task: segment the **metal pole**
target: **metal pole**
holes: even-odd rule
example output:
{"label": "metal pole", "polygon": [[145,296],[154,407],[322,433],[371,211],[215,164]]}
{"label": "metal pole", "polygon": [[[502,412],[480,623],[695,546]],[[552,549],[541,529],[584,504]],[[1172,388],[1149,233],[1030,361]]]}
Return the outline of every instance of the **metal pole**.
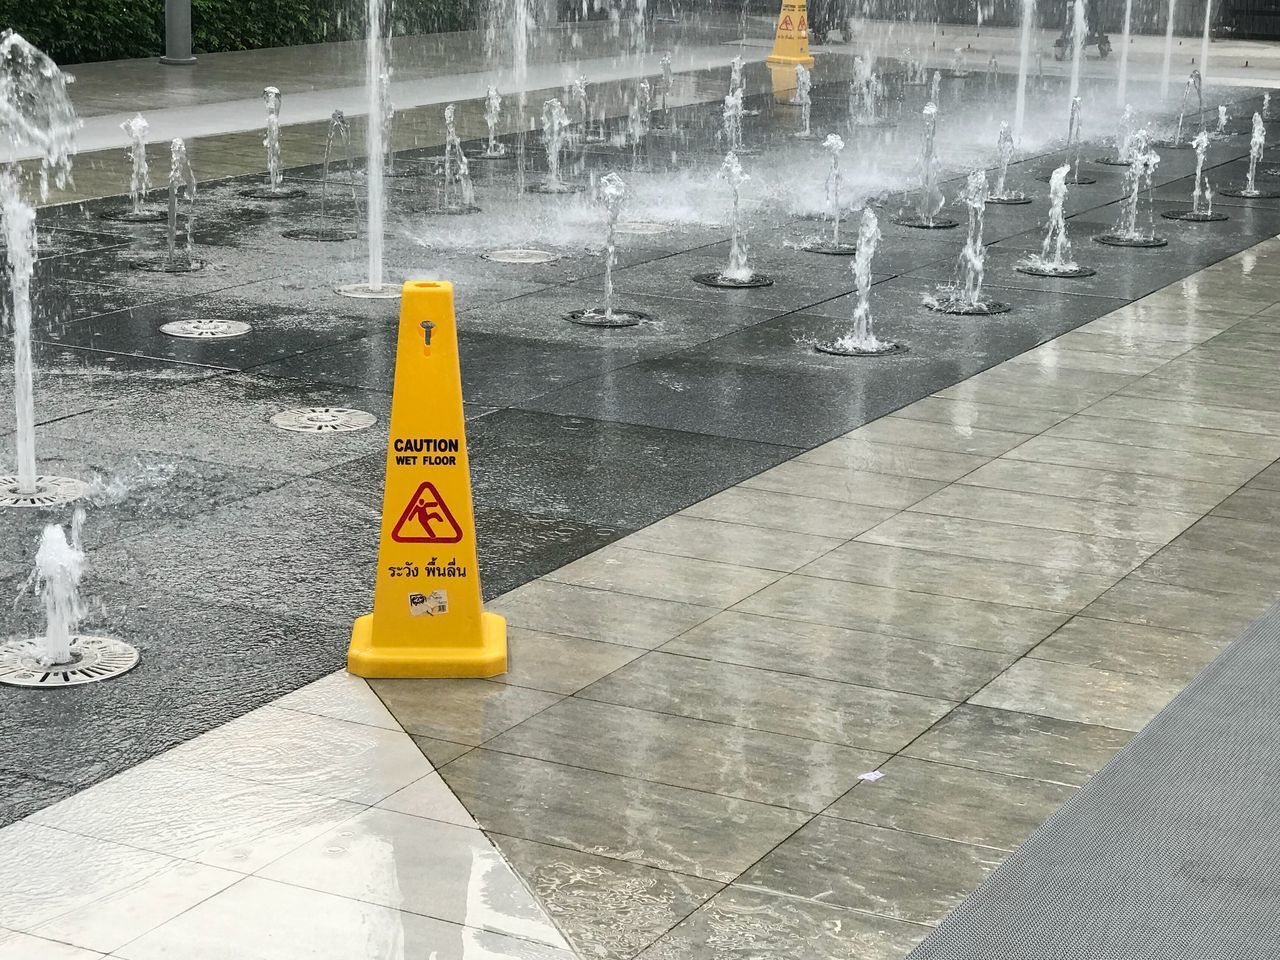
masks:
{"label": "metal pole", "polygon": [[168,65],[192,65],[196,63],[196,57],[192,55],[192,38],[191,0],[165,0],[165,20],[166,48],[165,55],[160,58],[160,63]]}

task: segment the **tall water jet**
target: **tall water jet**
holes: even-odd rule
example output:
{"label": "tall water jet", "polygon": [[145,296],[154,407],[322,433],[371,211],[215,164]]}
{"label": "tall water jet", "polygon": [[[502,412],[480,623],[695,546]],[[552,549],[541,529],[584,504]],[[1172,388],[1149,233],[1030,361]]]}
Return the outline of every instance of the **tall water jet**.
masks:
{"label": "tall water jet", "polygon": [[263,89],[263,97],[266,108],[266,124],[263,145],[266,149],[267,179],[263,185],[241,191],[241,195],[249,198],[265,200],[277,200],[298,198],[306,195],[306,191],[299,188],[284,188],[283,183],[283,172],[281,158],[280,112],[282,105],[282,95],[280,90],[272,85]]}
{"label": "tall water jet", "polygon": [[165,212],[158,208],[147,209],[147,201],[151,186],[150,171],[147,153],[146,139],[150,125],[140,113],[134,117],[120,125],[130,142],[126,155],[130,162],[129,206],[127,210],[110,210],[101,215],[103,219],[118,222],[142,223],[161,222],[165,219]]}
{"label": "tall water jet", "polygon": [[736,155],[746,154],[743,145],[743,119],[744,115],[742,91],[732,91],[725,97],[722,113],[723,135],[729,152]]}
{"label": "tall water jet", "polygon": [[1080,266],[1073,257],[1067,229],[1064,208],[1067,195],[1067,175],[1070,170],[1070,164],[1063,164],[1053,171],[1050,181],[1050,210],[1046,234],[1039,254],[1031,254],[1021,259],[1016,265],[1017,271],[1034,276],[1060,278],[1080,278],[1094,275],[1096,271],[1088,267]]}
{"label": "tall water jet", "polygon": [[772,286],[773,280],[769,276],[756,272],[750,267],[748,259],[749,250],[746,240],[746,232],[741,216],[740,198],[741,186],[750,179],[742,168],[737,156],[731,150],[726,156],[718,175],[729,184],[731,193],[731,238],[728,264],[722,271],[698,274],[692,278],[697,282],[710,287],[737,288]]}
{"label": "tall water jet", "polygon": [[962,79],[969,77],[972,74],[968,67],[966,53],[962,47],[956,47],[953,52],[953,56],[949,76],[953,78]]}
{"label": "tall water jet", "polygon": [[922,148],[918,163],[920,182],[914,215],[903,211],[893,218],[894,222],[905,226],[924,229],[944,229],[958,226],[958,222],[953,219],[938,217],[945,199],[938,185],[938,163],[936,157],[936,145],[937,105],[929,101],[922,110],[923,128]]}
{"label": "tall water jet", "polygon": [[1200,72],[1193,68],[1184,86],[1180,105],[1177,125],[1173,137],[1160,142],[1160,146],[1167,148],[1185,148],[1190,147],[1190,139],[1184,140],[1185,117],[1189,98],[1193,90],[1197,96],[1197,108],[1200,120],[1199,125],[1201,131],[1205,130],[1202,79]]}
{"label": "tall water jet", "polygon": [[483,114],[487,129],[487,142],[484,150],[472,155],[476,159],[498,160],[507,158],[508,153],[506,144],[499,141],[497,131],[501,117],[503,99],[497,88],[490,84],[487,89]]}
{"label": "tall water jet", "polygon": [[1120,56],[1117,71],[1116,106],[1127,104],[1127,86],[1132,6],[1133,0],[1125,0]]}
{"label": "tall water jet", "polygon": [[[165,256],[158,258],[143,258],[132,261],[134,268],[150,272],[179,273],[194,272],[203,269],[205,263],[194,256],[194,232],[197,183],[187,155],[185,143],[180,137],[171,140],[171,157],[169,179],[168,217]],[[180,207],[184,199],[186,203],[185,217],[181,216]],[[179,243],[179,222],[183,225],[183,236]]]}
{"label": "tall water jet", "polygon": [[1231,134],[1228,128],[1229,118],[1227,105],[1223,104],[1217,108],[1217,124],[1212,135],[1213,139],[1225,139],[1230,138]]}
{"label": "tall water jet", "polygon": [[1280,197],[1280,192],[1258,190],[1256,182],[1257,167],[1263,157],[1267,133],[1263,116],[1256,111],[1253,116],[1250,142],[1249,163],[1246,185],[1241,189],[1230,189],[1222,191],[1224,195],[1238,198],[1255,199],[1272,199]]}
{"label": "tall water jet", "polygon": [[1213,194],[1204,167],[1210,136],[1202,130],[1194,139],[1192,144],[1196,154],[1196,164],[1192,200],[1192,208],[1188,210],[1165,211],[1160,215],[1165,219],[1190,222],[1205,222],[1220,221],[1229,219],[1224,213],[1212,211]]}
{"label": "tall water jet", "polygon": [[37,474],[33,380],[31,286],[38,249],[35,209],[22,198],[23,170],[16,158],[33,152],[38,159],[36,182],[39,199],[47,199],[50,179],[60,188],[68,183],[78,121],[66,90],[68,80],[50,59],[11,30],[0,34],[0,130],[15,160],[0,170],[0,229],[3,233],[9,292],[8,317],[13,339],[16,473],[0,476],[0,506],[44,507],[67,502],[82,496],[87,486],[75,479]]}
{"label": "tall water jet", "polygon": [[446,139],[443,160],[443,176],[441,196],[436,204],[429,208],[427,212],[457,215],[479,212],[480,208],[475,203],[475,195],[469,169],[469,163],[456,130],[455,104],[448,104],[444,112]]}
{"label": "tall water jet", "polygon": [[1268,92],[1263,95],[1261,119],[1265,121],[1268,121],[1272,119],[1271,110],[1271,94]]}
{"label": "tall water jet", "polygon": [[989,59],[985,80],[985,93],[990,103],[990,98],[994,96],[997,92],[999,73],[999,64],[997,58],[992,54]]}
{"label": "tall water jet", "polygon": [[985,210],[988,193],[988,184],[985,170],[974,170],[969,175],[961,198],[968,209],[968,231],[965,244],[957,261],[958,278],[951,283],[939,289],[940,297],[926,296],[924,303],[935,312],[958,315],[989,315],[1007,312],[1009,308],[1006,304],[981,298],[985,267],[985,247],[983,236]]}
{"label": "tall water jet", "polygon": [[797,64],[795,68],[796,90],[792,102],[800,107],[799,129],[794,133],[795,139],[808,140],[816,138],[811,129],[811,78],[808,70],[803,64]]}
{"label": "tall water jet", "polygon": [[589,86],[585,76],[579,75],[572,85],[572,94],[578,105],[581,129],[579,140],[581,144],[596,144],[605,142],[604,122],[601,118],[597,123],[593,124],[592,108],[588,93]]}
{"label": "tall water jet", "polygon": [[841,169],[841,154],[845,145],[843,139],[835,134],[829,134],[821,146],[831,156],[831,165],[826,184],[826,198],[827,202],[826,215],[832,223],[832,233],[830,238],[818,238],[806,245],[803,249],[810,252],[832,255],[855,255],[858,250],[857,246],[842,242],[840,235],[840,227],[843,214],[841,199],[842,174]]}
{"label": "tall water jet", "polygon": [[882,105],[884,98],[884,88],[879,75],[875,72],[871,63],[858,56],[854,56],[853,77],[850,84],[849,99],[850,127],[880,127],[892,125],[882,114]]}
{"label": "tall water jet", "polygon": [[335,292],[345,296],[375,299],[395,299],[401,295],[398,288],[385,282],[384,267],[385,225],[385,165],[389,150],[390,73],[387,64],[383,17],[385,0],[367,0],[366,75],[368,106],[366,129],[366,160],[367,278],[365,282],[339,286]]}
{"label": "tall water jet", "polygon": [[[1065,145],[1072,171],[1068,182],[1074,185],[1087,185],[1096,183],[1096,179],[1079,172],[1083,148],[1082,127],[1082,109],[1080,97],[1076,97],[1071,101],[1067,136]],[[1052,173],[1036,177],[1043,182],[1051,182]]]}
{"label": "tall water jet", "polygon": [[1097,157],[1097,162],[1109,165],[1120,166],[1128,166],[1130,162],[1131,139],[1135,123],[1135,112],[1131,105],[1125,104],[1120,116],[1115,137],[1115,152],[1114,156]]}
{"label": "tall water jet", "polygon": [[1022,0],[1022,18],[1020,35],[1018,79],[1015,95],[1015,110],[1014,133],[1015,141],[1022,141],[1026,112],[1026,98],[1028,75],[1030,63],[1032,31],[1035,19],[1035,0]]}
{"label": "tall water jet", "polygon": [[336,110],[332,113],[328,126],[322,164],[318,226],[311,228],[301,228],[284,231],[282,235],[285,239],[324,242],[346,242],[356,238],[358,232],[333,223],[329,197],[335,146],[341,145],[345,154],[353,216],[359,218],[359,199],[356,186],[354,157],[349,124],[342,110]]}
{"label": "tall water jet", "polygon": [[1015,152],[1015,143],[1013,134],[1007,121],[1001,121],[997,144],[999,160],[998,173],[994,191],[988,194],[986,202],[1001,205],[1018,205],[1032,203],[1031,198],[1019,191],[1008,190],[1007,179],[1008,169]]}
{"label": "tall water jet", "polygon": [[815,350],[823,353],[847,357],[878,356],[906,349],[902,343],[876,338],[870,304],[870,293],[872,285],[871,270],[872,259],[881,236],[876,215],[868,205],[862,211],[855,256],[851,266],[855,284],[855,296],[852,314],[853,331],[832,341],[814,343]]}
{"label": "tall water jet", "polygon": [[1069,100],[1074,101],[1079,95],[1081,71],[1084,47],[1088,34],[1088,28],[1085,5],[1085,0],[1074,0],[1073,11],[1071,46],[1071,66],[1069,90]]}
{"label": "tall water jet", "polygon": [[1207,81],[1209,74],[1208,67],[1211,23],[1213,8],[1213,0],[1205,0],[1205,8],[1201,43],[1199,69],[1202,77]]}
{"label": "tall water jet", "polygon": [[610,172],[601,178],[597,186],[598,199],[606,207],[606,227],[604,288],[602,304],[567,314],[565,319],[582,325],[600,327],[625,327],[634,326],[649,318],[646,314],[635,310],[620,310],[614,307],[614,293],[613,270],[616,265],[616,239],[617,225],[622,204],[626,194],[626,185],[616,172]]}
{"label": "tall water jet", "polygon": [[674,90],[674,74],[671,54],[667,53],[660,58],[660,67],[661,73],[659,106],[660,117],[651,125],[653,130],[666,131],[671,129],[671,117],[669,107],[669,100]]}
{"label": "tall water jet", "polygon": [[932,76],[930,87],[930,93],[929,102],[936,104],[940,102],[941,83],[942,77],[940,70],[935,70]]}
{"label": "tall water jet", "polygon": [[1169,95],[1171,63],[1172,55],[1174,31],[1176,0],[1168,0],[1166,19],[1166,30],[1163,53],[1160,95],[1162,100],[1166,100]]}
{"label": "tall water jet", "polygon": [[0,684],[27,687],[67,687],[116,677],[131,669],[138,663],[138,652],[130,646],[112,638],[82,635],[78,632],[86,611],[79,590],[86,568],[86,556],[81,543],[81,531],[85,517],[83,509],[77,509],[72,519],[70,540],[61,524],[49,524],[44,527],[35,557],[35,568],[23,589],[30,588],[39,598],[45,614],[45,631],[41,637],[18,639],[0,643]]}
{"label": "tall water jet", "polygon": [[577,192],[582,189],[581,185],[566,182],[561,175],[561,156],[569,126],[568,116],[560,100],[554,98],[544,102],[542,135],[546,156],[548,171],[542,183],[529,188],[531,192],[551,194],[565,194]]}
{"label": "tall water jet", "polygon": [[1155,234],[1152,195],[1154,172],[1160,159],[1153,146],[1149,133],[1143,128],[1133,134],[1131,145],[1131,164],[1125,175],[1126,196],[1113,231],[1094,238],[1096,242],[1114,246],[1149,248],[1167,246],[1167,240]]}

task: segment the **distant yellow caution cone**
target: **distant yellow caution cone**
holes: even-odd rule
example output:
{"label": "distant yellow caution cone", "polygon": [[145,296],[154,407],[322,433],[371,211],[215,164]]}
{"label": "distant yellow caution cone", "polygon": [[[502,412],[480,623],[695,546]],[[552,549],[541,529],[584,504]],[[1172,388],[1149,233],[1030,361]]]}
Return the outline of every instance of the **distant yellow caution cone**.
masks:
{"label": "distant yellow caution cone", "polygon": [[452,284],[445,282],[408,282],[403,286],[373,613],[355,621],[348,659],[348,671],[366,678],[490,677],[506,671],[506,623],[499,615],[483,612],[465,432]]}
{"label": "distant yellow caution cone", "polygon": [[783,0],[776,28],[774,47],[766,62],[771,66],[792,66],[802,64],[807,67],[812,67],[815,59],[810,55],[806,0]]}

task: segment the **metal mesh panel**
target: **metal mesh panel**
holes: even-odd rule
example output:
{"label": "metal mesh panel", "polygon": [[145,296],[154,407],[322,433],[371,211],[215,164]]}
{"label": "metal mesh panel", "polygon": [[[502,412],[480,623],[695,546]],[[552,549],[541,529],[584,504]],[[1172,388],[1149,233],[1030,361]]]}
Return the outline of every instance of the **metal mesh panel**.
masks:
{"label": "metal mesh panel", "polygon": [[910,960],[1233,960],[1280,957],[1280,604],[1276,604],[1228,647],[1138,735],[909,955]]}

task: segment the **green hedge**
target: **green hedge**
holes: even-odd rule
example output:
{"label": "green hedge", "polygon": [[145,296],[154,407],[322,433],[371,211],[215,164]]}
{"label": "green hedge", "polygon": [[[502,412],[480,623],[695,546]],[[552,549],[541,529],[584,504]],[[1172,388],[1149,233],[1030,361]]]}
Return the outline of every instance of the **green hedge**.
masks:
{"label": "green hedge", "polygon": [[[164,47],[164,0],[0,0],[0,29],[11,27],[62,64],[158,56]],[[363,36],[365,19],[364,0],[192,0],[193,44],[196,54],[355,39]],[[397,0],[389,18],[396,35],[466,29],[472,25],[471,5],[462,0]]]}

